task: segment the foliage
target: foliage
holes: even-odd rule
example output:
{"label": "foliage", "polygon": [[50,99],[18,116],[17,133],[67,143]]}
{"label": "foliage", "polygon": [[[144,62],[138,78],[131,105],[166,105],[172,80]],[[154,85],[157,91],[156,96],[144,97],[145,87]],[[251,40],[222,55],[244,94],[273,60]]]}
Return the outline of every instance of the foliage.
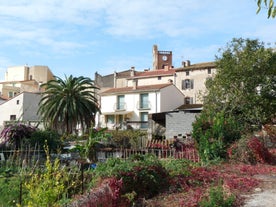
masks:
{"label": "foliage", "polygon": [[71,204],[67,205],[68,207],[79,206],[100,207],[98,206],[111,207],[116,207],[121,205],[119,205],[120,199],[120,193],[122,186],[122,180],[119,180],[115,178],[108,178],[103,181],[98,187],[94,188],[93,188],[88,192],[83,195],[80,196],[75,198],[73,202]]}
{"label": "foliage", "polygon": [[99,164],[95,171],[95,176],[99,176],[108,177],[114,176],[118,179],[122,179],[123,185],[122,190],[122,194],[127,194],[135,192],[137,198],[142,197],[148,198],[153,196],[164,190],[168,183],[168,173],[161,163],[156,157],[152,155],[148,155],[144,156],[137,155],[126,161],[118,159],[110,159],[105,163]]}
{"label": "foliage", "polygon": [[215,160],[227,157],[226,156],[226,150],[230,143],[240,138],[240,130],[238,125],[232,117],[225,118],[224,113],[216,113],[212,115],[207,115],[206,113],[202,113],[196,120],[193,124],[193,128],[192,135],[196,142],[200,157],[203,162],[207,162],[211,160]]}
{"label": "foliage", "polygon": [[56,158],[52,164],[49,153],[49,149],[46,147],[45,149],[47,157],[45,164],[45,169],[30,174],[30,179],[26,181],[24,187],[27,189],[28,193],[24,198],[24,203],[28,206],[39,206],[43,207],[54,206],[59,206],[59,202],[61,202],[69,196],[69,193],[75,193],[77,192],[73,189],[77,189],[76,182],[77,177],[75,177],[75,173],[70,173],[66,168],[61,166],[59,160]]}
{"label": "foliage", "polygon": [[[17,203],[19,203],[20,197],[20,185],[22,181],[21,178],[22,180],[21,176],[14,176],[14,175],[7,177],[5,175],[1,175],[0,178],[0,187],[1,185],[0,192],[0,206],[10,206],[8,207],[16,206]],[[24,188],[22,193],[23,196],[27,194],[26,190]]]}
{"label": "foliage", "polygon": [[208,114],[217,113],[224,113],[225,118],[230,117],[235,119],[237,123],[244,127],[244,132],[254,130],[256,126],[259,127],[267,122],[272,118],[276,112],[276,78],[276,54],[272,48],[265,48],[264,43],[254,40],[238,38],[240,39],[235,38],[229,43],[228,43],[225,49],[221,49],[221,56],[216,58],[217,75],[212,79],[208,80],[206,84],[207,92],[206,96],[204,98],[203,112]]}
{"label": "foliage", "polygon": [[51,130],[47,129],[49,130],[38,130],[31,134],[30,138],[28,140],[28,145],[29,143],[31,147],[35,147],[36,145],[40,146],[44,146],[46,141],[50,151],[53,151],[57,152],[60,148],[62,144],[61,137],[56,131]]}
{"label": "foliage", "polygon": [[[254,175],[273,175],[276,173],[276,169],[274,166],[261,164],[255,165],[241,164],[243,163],[235,164],[223,162],[216,165],[211,165],[203,167],[201,166],[195,166],[190,168],[191,172],[187,176],[180,175],[176,176],[172,179],[170,179],[170,183],[167,191],[151,199],[148,199],[144,202],[146,206],[151,206],[192,207],[198,207],[200,202],[204,196],[209,195],[210,190],[215,186],[220,186],[222,183],[223,191],[227,199],[227,195],[233,195],[235,200],[233,206],[244,206],[244,197],[241,195],[247,194],[259,185],[260,181]],[[172,186],[177,186],[177,188],[172,188]]]}
{"label": "foliage", "polygon": [[250,164],[263,163],[268,163],[272,162],[272,156],[264,145],[257,137],[253,137],[249,136],[250,137],[244,137],[241,139],[232,144],[227,151],[228,155],[231,160],[233,160]]}
{"label": "foliage", "polygon": [[110,134],[106,132],[107,128],[97,129],[92,128],[89,130],[89,134],[87,138],[84,143],[80,144],[78,144],[70,151],[78,151],[80,154],[82,158],[88,158],[90,161],[95,162],[97,161],[96,153],[99,149],[102,143],[106,142],[111,135]]}
{"label": "foliage", "polygon": [[8,142],[12,144],[14,144],[17,149],[20,148],[21,144],[25,138],[30,138],[31,134],[35,132],[36,130],[36,128],[30,125],[26,125],[21,123],[16,123],[5,127],[2,131],[0,135],[0,146],[3,145]]}
{"label": "foliage", "polygon": [[234,203],[235,199],[236,198],[232,195],[233,196],[227,196],[224,191],[222,185],[218,185],[220,186],[212,187],[210,188],[209,197],[210,198],[204,198],[199,204],[200,207],[232,207]]}
{"label": "foliage", "polygon": [[186,176],[190,175],[191,171],[190,170],[191,166],[196,165],[188,160],[184,159],[167,159],[165,160],[161,160],[161,163],[163,167],[164,167],[171,177],[182,175]]}
{"label": "foliage", "polygon": [[89,129],[94,122],[94,116],[99,110],[97,101],[96,94],[97,87],[95,87],[94,82],[90,78],[81,76],[79,77],[74,77],[71,75],[63,81],[60,77],[55,77],[55,80],[51,80],[41,86],[46,88],[43,93],[43,97],[39,103],[39,108],[38,112],[42,115],[45,125],[51,129],[57,130],[61,130],[61,133],[71,134],[77,125],[78,124],[81,126],[82,130]]}
{"label": "foliage", "polygon": [[268,18],[273,17],[271,18],[275,18],[276,14],[276,6],[274,4],[274,0],[269,0],[269,3],[268,0],[258,0],[257,2],[258,8],[257,13],[259,13],[261,9],[263,4],[264,4],[264,5],[267,9]]}
{"label": "foliage", "polygon": [[138,148],[139,146],[139,138],[145,136],[146,134],[146,132],[139,130],[117,130],[111,132],[112,138],[111,142],[112,141],[118,148]]}

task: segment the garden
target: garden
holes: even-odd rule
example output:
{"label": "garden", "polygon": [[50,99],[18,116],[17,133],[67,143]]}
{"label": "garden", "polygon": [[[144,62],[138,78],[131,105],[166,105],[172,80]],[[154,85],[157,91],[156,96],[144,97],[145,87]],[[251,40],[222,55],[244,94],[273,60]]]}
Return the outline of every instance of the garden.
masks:
{"label": "garden", "polygon": [[[64,136],[60,136],[54,132],[37,130],[32,127],[21,124],[15,124],[2,131],[2,137],[10,137],[9,144],[1,149],[7,159],[1,161],[0,176],[1,191],[0,196],[0,206],[98,206],[114,207],[135,206],[183,206],[187,207],[198,206],[242,206],[245,198],[241,196],[249,193],[261,183],[254,176],[259,174],[266,175],[276,175],[275,160],[275,150],[268,150],[262,141],[261,137],[251,136],[245,137],[235,142],[227,148],[225,159],[221,159],[195,162],[190,160],[173,157],[160,158],[153,153],[143,154],[134,154],[124,158],[110,158],[103,162],[97,162],[96,152],[102,140],[108,140],[112,134],[105,129],[93,130],[79,142],[71,152],[79,154],[77,158],[69,161],[57,155],[62,155],[62,144],[68,142]],[[112,144],[121,146],[124,133],[132,134],[130,143],[134,144],[141,132],[122,132],[119,137],[117,131]],[[13,151],[7,156],[9,151]]]}

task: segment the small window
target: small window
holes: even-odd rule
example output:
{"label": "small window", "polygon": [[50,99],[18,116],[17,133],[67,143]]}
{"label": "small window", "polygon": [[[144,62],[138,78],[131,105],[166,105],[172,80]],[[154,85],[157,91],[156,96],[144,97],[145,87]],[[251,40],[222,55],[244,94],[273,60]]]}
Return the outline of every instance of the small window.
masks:
{"label": "small window", "polygon": [[30,80],[32,80],[32,75],[30,75]]}
{"label": "small window", "polygon": [[12,98],[13,96],[13,92],[9,92],[8,95],[9,98]]}
{"label": "small window", "polygon": [[191,97],[185,97],[185,104],[193,104],[193,98]]}
{"label": "small window", "polygon": [[194,87],[194,81],[190,79],[184,79],[186,80],[182,80],[182,90],[189,89],[193,89]]}
{"label": "small window", "polygon": [[211,74],[211,69],[209,67],[208,72],[208,74]]}
{"label": "small window", "polygon": [[186,76],[189,76],[189,72],[191,71],[186,71]]}
{"label": "small window", "polygon": [[160,76],[158,76],[158,80],[161,80],[162,77]]}
{"label": "small window", "polygon": [[10,121],[15,121],[16,119],[16,115],[10,115]]}
{"label": "small window", "polygon": [[19,105],[20,101],[18,100],[17,99],[16,104]]}

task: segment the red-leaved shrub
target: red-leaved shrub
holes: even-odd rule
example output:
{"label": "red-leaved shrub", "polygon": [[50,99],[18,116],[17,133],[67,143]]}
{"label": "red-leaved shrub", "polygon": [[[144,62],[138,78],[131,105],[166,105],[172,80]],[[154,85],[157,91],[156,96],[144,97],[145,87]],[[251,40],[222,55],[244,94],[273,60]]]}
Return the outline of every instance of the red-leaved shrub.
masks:
{"label": "red-leaved shrub", "polygon": [[100,206],[109,207],[117,207],[120,200],[122,184],[122,180],[119,180],[115,178],[108,178],[103,181],[100,186],[96,188],[92,188],[89,192],[76,198],[71,204],[67,205],[69,207],[96,207]]}
{"label": "red-leaved shrub", "polygon": [[228,155],[228,157],[232,160],[249,164],[264,163],[271,163],[272,161],[272,155],[264,145],[258,138],[253,136],[254,137],[247,138],[243,138],[237,141],[229,147],[227,151]]}

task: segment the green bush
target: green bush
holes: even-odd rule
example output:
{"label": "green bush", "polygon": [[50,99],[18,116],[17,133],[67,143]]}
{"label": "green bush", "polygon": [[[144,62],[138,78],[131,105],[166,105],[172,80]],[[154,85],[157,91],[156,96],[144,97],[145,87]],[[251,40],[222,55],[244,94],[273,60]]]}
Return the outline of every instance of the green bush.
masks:
{"label": "green bush", "polygon": [[51,130],[39,130],[33,133],[32,134],[28,140],[28,145],[29,143],[31,147],[35,147],[37,145],[41,147],[42,149],[46,142],[50,151],[55,151],[55,152],[61,148],[61,144],[62,144],[61,140],[61,136],[56,132]]}
{"label": "green bush", "polygon": [[168,159],[164,160],[161,160],[161,162],[164,167],[171,177],[182,175],[186,176],[190,175],[191,172],[190,169],[192,165],[194,165],[196,164],[191,162],[191,161],[184,159]]}
{"label": "green bush", "polygon": [[138,148],[139,146],[139,138],[145,136],[146,134],[146,132],[139,130],[120,130],[122,131],[116,130],[118,131],[112,131],[111,133],[112,137],[111,142],[112,142],[119,148]]}
{"label": "green bush", "polygon": [[45,151],[47,156],[44,169],[32,170],[34,171],[30,173],[30,177],[25,180],[24,187],[27,191],[27,193],[24,197],[22,206],[38,206],[42,207],[55,206],[60,206],[68,201],[69,198],[74,194],[80,193],[79,189],[79,173],[76,173],[80,170],[71,168],[70,170],[63,166],[61,166],[60,161],[56,158],[52,163],[49,153],[49,149],[46,147]]}
{"label": "green bush", "polygon": [[209,115],[204,113],[202,113],[196,120],[193,124],[193,130],[192,135],[196,142],[196,145],[199,151],[200,158],[204,162],[212,160],[225,159],[227,154],[226,150],[228,146],[236,140],[240,138],[240,128],[238,124],[233,119],[229,118],[225,118],[223,113],[217,113],[213,115]]}
{"label": "green bush", "polygon": [[211,187],[210,190],[208,198],[203,198],[199,204],[200,207],[231,207],[234,205],[235,197],[232,195],[227,197],[225,194],[221,185],[220,185],[216,187]]}
{"label": "green bush", "polygon": [[[0,181],[0,206],[12,207],[19,203],[20,201],[20,195],[21,179],[22,179],[21,176],[16,176],[6,177],[2,175],[1,174]],[[21,197],[23,197],[27,194],[26,189],[22,188],[21,195]]]}

